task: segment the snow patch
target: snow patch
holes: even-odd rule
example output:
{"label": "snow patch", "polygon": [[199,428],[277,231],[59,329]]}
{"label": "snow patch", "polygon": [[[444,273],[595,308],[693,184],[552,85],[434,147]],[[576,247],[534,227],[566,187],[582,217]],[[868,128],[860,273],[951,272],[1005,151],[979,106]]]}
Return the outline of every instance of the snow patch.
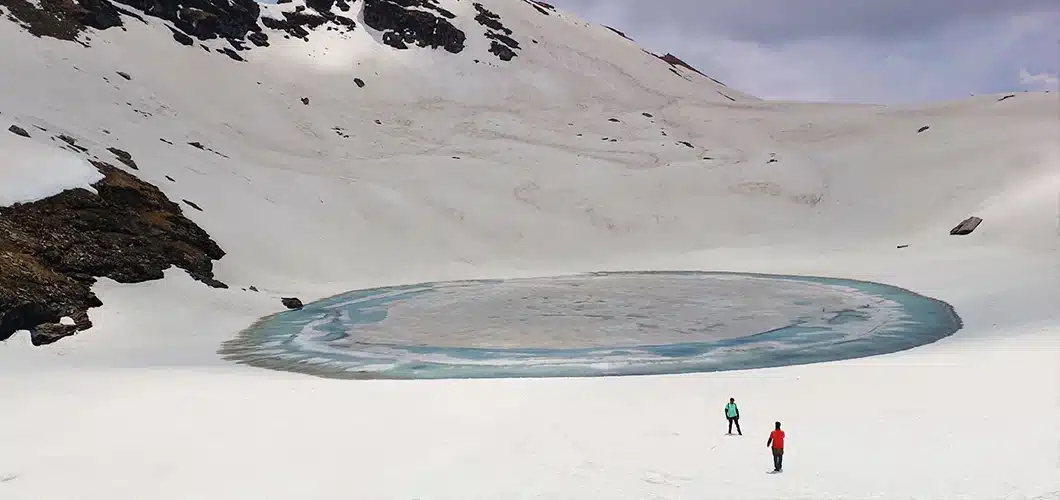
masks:
{"label": "snow patch", "polygon": [[0,194],[0,206],[31,202],[46,198],[68,189],[81,188],[96,192],[91,184],[103,178],[103,174],[82,158],[71,152],[7,132],[10,123],[0,122]]}

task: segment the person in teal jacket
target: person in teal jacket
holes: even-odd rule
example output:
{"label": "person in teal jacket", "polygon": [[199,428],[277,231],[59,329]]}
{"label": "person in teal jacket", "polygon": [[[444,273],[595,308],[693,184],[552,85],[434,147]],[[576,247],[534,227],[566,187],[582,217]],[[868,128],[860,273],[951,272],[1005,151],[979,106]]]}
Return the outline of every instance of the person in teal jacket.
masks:
{"label": "person in teal jacket", "polygon": [[733,399],[735,398],[730,398],[729,402],[725,407],[725,414],[728,421],[728,434],[731,435],[732,433],[733,424],[735,423],[737,431],[742,437],[742,430],[740,429],[739,418],[739,410]]}

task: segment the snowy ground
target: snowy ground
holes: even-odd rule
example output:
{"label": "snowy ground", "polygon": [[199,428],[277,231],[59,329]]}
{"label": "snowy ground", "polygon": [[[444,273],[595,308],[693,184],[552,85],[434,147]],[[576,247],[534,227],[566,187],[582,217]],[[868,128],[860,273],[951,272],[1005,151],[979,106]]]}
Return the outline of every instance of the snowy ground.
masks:
{"label": "snowy ground", "polygon": [[[0,20],[0,46],[21,48],[0,59],[0,112],[11,122],[70,134],[94,151],[113,145],[134,154],[142,178],[204,209],[187,213],[228,251],[216,272],[232,289],[210,289],[174,269],[161,281],[122,286],[103,279],[96,289],[105,306],[90,311],[96,327],[46,348],[33,348],[22,334],[0,346],[0,498],[23,499],[573,499],[1060,499],[1060,154],[1055,95],[986,96],[914,109],[759,102],[732,91],[739,103],[719,97],[709,80],[686,80],[604,28],[536,14],[522,2],[482,1],[516,31],[536,36],[510,68],[483,68],[436,53],[387,51],[368,38],[278,42],[244,64],[174,44],[164,26],[136,24],[95,36],[91,48],[28,36]],[[235,365],[215,354],[220,344],[294,294],[307,301],[356,288],[461,278],[547,276],[575,271],[689,269],[816,275],[869,280],[899,286],[949,302],[965,322],[964,330],[935,344],[891,355],[801,367],[694,375],[581,379],[424,381],[332,381]],[[782,421],[788,433],[784,474],[772,475],[765,440],[774,420]],[[726,436],[722,408],[730,396],[740,404],[744,437]],[[948,236],[948,230],[969,214],[985,220],[972,236]],[[353,87],[350,74],[366,75],[365,89]],[[186,146],[196,140],[226,156]]]}

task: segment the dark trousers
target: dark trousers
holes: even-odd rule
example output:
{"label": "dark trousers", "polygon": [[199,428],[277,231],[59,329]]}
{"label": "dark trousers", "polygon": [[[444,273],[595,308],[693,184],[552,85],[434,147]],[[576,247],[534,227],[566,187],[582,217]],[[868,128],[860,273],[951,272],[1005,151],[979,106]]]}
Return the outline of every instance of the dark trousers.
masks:
{"label": "dark trousers", "polygon": [[781,471],[782,467],[783,454],[784,452],[782,448],[772,448],[773,459],[774,465],[774,471]]}
{"label": "dark trousers", "polygon": [[732,432],[733,424],[735,423],[738,433],[742,436],[742,432],[741,428],[740,430],[739,417],[727,417],[728,421],[728,433],[731,434]]}

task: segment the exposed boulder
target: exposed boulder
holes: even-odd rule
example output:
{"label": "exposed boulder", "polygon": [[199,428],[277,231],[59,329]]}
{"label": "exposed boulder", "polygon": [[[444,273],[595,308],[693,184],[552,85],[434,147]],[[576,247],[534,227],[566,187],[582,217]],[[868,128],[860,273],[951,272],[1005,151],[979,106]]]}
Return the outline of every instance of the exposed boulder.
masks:
{"label": "exposed boulder", "polygon": [[112,147],[108,147],[107,150],[113,154],[121,162],[130,168],[138,171],[138,166],[132,158],[131,154],[127,152],[117,148]]}
{"label": "exposed boulder", "polygon": [[920,127],[917,132],[920,133],[924,132],[930,129],[930,126],[925,125],[925,126]]}
{"label": "exposed boulder", "polygon": [[964,220],[950,231],[950,235],[966,235],[972,233],[981,223],[983,219],[973,216]]}
{"label": "exposed boulder", "polygon": [[86,310],[103,304],[90,290],[98,277],[106,277],[122,283],[133,283],[162,278],[165,269],[175,266],[185,270],[195,279],[212,287],[228,288],[213,277],[212,261],[223,257],[225,253],[207,233],[183,215],[180,208],[154,186],[107,163],[91,161],[105,177],[92,185],[99,194],[81,188],[71,189],[38,201],[0,208],[0,340],[8,339],[16,330],[31,330],[35,343],[52,342],[72,332],[66,325],[39,327],[59,323],[62,317],[72,317],[77,331],[91,328]]}
{"label": "exposed boulder", "polygon": [[31,341],[33,345],[38,346],[52,343],[64,337],[72,335],[78,331],[78,327],[74,325],[69,325],[57,323],[44,323],[31,330]]}
{"label": "exposed boulder", "polygon": [[8,130],[12,133],[26,138],[31,138],[30,134],[24,129],[16,125],[11,125]]}
{"label": "exposed boulder", "polygon": [[365,83],[362,79],[358,78],[354,78],[354,83],[360,88],[361,88],[365,87]]}
{"label": "exposed boulder", "polygon": [[301,300],[295,297],[285,297],[280,300],[284,306],[290,309],[295,310],[303,308],[303,304]]}
{"label": "exposed boulder", "polygon": [[186,46],[190,46],[194,44],[194,40],[186,34],[180,31],[170,27],[171,32],[174,40],[181,44]]}

